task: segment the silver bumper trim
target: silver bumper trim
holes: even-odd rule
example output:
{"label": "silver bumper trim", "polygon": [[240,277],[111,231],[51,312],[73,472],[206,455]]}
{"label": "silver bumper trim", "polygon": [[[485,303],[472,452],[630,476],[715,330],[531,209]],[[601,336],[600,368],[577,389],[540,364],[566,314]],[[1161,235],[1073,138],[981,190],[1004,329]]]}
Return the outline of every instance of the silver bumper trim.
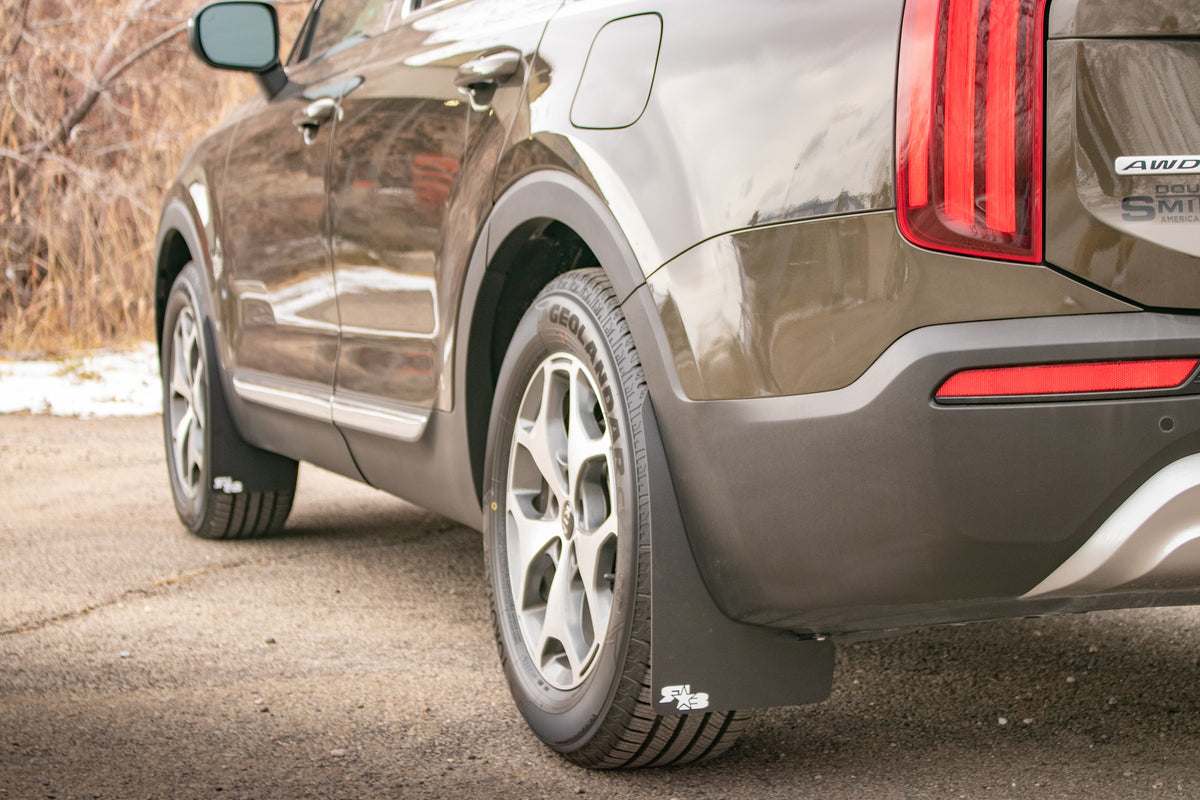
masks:
{"label": "silver bumper trim", "polygon": [[1070,558],[1022,598],[1032,598],[1058,594],[1077,595],[1096,594],[1146,580],[1167,580],[1184,576],[1200,576],[1200,547],[1187,545],[1200,539],[1200,455],[1192,455],[1170,464],[1150,478],[1125,501]]}

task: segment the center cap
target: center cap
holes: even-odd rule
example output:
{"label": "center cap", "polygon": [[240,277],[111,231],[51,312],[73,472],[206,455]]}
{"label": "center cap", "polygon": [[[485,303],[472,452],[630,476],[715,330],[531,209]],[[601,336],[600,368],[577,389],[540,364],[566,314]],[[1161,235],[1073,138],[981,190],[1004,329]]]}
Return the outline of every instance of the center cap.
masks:
{"label": "center cap", "polygon": [[572,538],[575,528],[575,522],[572,510],[570,506],[566,506],[563,510],[561,517],[563,536],[568,539]]}

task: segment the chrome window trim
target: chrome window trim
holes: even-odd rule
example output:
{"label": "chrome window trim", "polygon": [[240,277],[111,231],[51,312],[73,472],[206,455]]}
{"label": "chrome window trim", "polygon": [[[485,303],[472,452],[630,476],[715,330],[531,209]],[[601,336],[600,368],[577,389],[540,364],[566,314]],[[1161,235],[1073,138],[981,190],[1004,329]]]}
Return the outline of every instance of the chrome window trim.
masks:
{"label": "chrome window trim", "polygon": [[421,14],[428,10],[460,1],[458,0],[430,0],[429,2],[423,3],[418,7],[413,6],[414,0],[403,0],[404,5],[402,13],[402,19],[407,19],[412,16]]}

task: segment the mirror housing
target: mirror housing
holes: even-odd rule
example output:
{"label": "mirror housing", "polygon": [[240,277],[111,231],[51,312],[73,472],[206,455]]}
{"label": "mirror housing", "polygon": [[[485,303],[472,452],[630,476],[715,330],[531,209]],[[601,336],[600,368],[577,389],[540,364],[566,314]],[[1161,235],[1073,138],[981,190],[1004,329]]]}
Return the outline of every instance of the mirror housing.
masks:
{"label": "mirror housing", "polygon": [[213,68],[253,73],[268,97],[278,93],[288,81],[279,58],[279,30],[277,12],[272,4],[258,0],[219,0],[203,7],[194,14],[189,22],[189,43],[192,50],[201,61]]}

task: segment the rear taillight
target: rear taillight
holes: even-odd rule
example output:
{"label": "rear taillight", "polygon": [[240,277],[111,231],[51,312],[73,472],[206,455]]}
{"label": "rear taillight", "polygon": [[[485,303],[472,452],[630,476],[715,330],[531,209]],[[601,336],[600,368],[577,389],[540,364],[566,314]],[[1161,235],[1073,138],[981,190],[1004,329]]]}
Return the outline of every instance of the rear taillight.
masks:
{"label": "rear taillight", "polygon": [[1060,395],[1174,389],[1182,386],[1195,372],[1200,359],[1178,359],[1052,364],[966,370],[954,374],[941,385],[934,395],[939,399],[952,399]]}
{"label": "rear taillight", "polygon": [[1038,263],[1042,256],[1042,174],[1043,24],[1046,0],[907,0],[900,53],[897,105],[897,202],[899,226],[904,236],[920,246],[964,254]]}

